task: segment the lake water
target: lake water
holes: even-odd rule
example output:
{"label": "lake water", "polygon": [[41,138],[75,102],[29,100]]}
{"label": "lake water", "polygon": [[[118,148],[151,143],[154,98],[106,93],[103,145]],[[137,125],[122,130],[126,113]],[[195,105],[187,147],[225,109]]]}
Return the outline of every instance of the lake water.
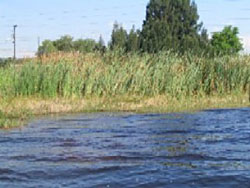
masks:
{"label": "lake water", "polygon": [[173,187],[178,188],[185,187],[250,187],[250,107],[241,109],[231,109],[209,110],[196,113],[150,114],[116,113],[106,113],[88,114],[43,118],[32,122],[26,127],[9,131],[0,131],[0,187],[95,187],[100,188],[111,187],[140,187],[144,188],[161,187]]}

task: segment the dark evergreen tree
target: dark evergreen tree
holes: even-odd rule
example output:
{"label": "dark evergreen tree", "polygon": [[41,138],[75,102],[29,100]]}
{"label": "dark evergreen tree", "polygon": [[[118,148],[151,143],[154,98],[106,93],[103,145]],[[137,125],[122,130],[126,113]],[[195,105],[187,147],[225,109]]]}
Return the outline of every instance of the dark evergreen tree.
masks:
{"label": "dark evergreen tree", "polygon": [[102,37],[103,36],[100,36],[98,42],[96,46],[96,50],[102,53],[105,53],[106,49],[105,43]]}
{"label": "dark evergreen tree", "polygon": [[105,47],[105,43],[104,40],[100,34],[100,36],[98,41],[98,45],[101,47]]}
{"label": "dark evergreen tree", "polygon": [[135,30],[135,27],[133,26],[128,35],[127,40],[126,51],[129,52],[135,52],[139,50],[139,38],[140,32],[139,30]]}
{"label": "dark evergreen tree", "polygon": [[115,22],[112,33],[111,38],[111,42],[110,40],[109,46],[111,50],[119,49],[123,49],[126,50],[127,39],[128,35],[126,30],[116,22]]}
{"label": "dark evergreen tree", "polygon": [[198,23],[199,16],[197,12],[197,7],[194,1],[188,0],[151,0],[147,6],[146,14],[146,18],[143,24],[141,35],[141,46],[142,50],[148,52],[152,53],[157,52],[163,50],[174,50],[179,52],[183,52],[191,50],[196,50],[202,46],[200,43],[206,39],[207,41],[207,36],[205,30],[203,32],[201,37],[202,23]]}
{"label": "dark evergreen tree", "polygon": [[200,37],[199,40],[199,51],[203,52],[204,53],[209,54],[211,52],[212,48],[210,44],[210,41],[208,37],[207,30],[203,28],[201,31]]}

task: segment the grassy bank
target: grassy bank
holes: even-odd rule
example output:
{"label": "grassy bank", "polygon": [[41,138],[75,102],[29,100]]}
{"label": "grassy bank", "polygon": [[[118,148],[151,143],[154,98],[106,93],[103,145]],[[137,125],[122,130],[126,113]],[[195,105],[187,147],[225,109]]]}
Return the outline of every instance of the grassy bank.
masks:
{"label": "grassy bank", "polygon": [[175,54],[167,53],[163,53],[155,55],[143,54],[145,55],[129,54],[124,55],[118,52],[109,52],[103,55],[99,54],[59,54],[25,61],[20,64],[10,64],[0,68],[0,123],[2,127],[8,127],[14,125],[18,125],[20,119],[24,119],[31,114],[65,113],[72,112],[101,111],[119,111],[162,112],[194,110],[207,108],[228,107],[236,107],[249,105],[250,62],[250,56],[244,56],[209,58],[202,58],[189,55],[179,56]]}

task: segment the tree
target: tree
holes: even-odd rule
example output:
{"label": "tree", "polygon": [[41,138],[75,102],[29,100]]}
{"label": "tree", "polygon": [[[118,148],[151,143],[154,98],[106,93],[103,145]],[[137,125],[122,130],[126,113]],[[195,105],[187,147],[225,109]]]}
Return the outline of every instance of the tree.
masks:
{"label": "tree", "polygon": [[94,52],[97,45],[96,41],[92,39],[81,39],[77,40],[73,42],[74,46],[74,50],[76,51],[83,52],[87,53]]}
{"label": "tree", "polygon": [[53,53],[57,51],[57,48],[54,46],[53,41],[48,40],[44,40],[41,46],[39,46],[37,54],[39,56],[43,55],[47,55],[51,53]]}
{"label": "tree", "polygon": [[70,35],[66,35],[64,36],[63,36],[59,39],[53,42],[54,46],[56,47],[58,51],[69,52],[71,52],[72,51],[74,46],[73,43],[73,37],[69,36]]}
{"label": "tree", "polygon": [[39,56],[44,54],[48,54],[59,51],[62,52],[70,52],[77,51],[83,53],[89,53],[97,51],[104,53],[106,49],[104,41],[101,36],[98,43],[95,40],[91,39],[79,39],[74,41],[72,37],[67,35],[66,35],[57,40],[53,41],[47,40],[43,41],[42,45],[38,48],[37,56],[38,55]]}
{"label": "tree", "polygon": [[186,0],[151,0],[147,6],[146,11],[146,18],[143,24],[141,35],[141,46],[142,50],[148,52],[152,53],[164,50],[174,50],[180,52],[184,52],[190,50],[195,50],[200,47],[202,26],[202,23],[198,23],[199,17],[197,11],[197,7],[194,1]]}
{"label": "tree", "polygon": [[199,39],[199,46],[197,50],[197,53],[210,54],[211,52],[211,46],[210,41],[208,37],[207,30],[203,28],[201,31]]}
{"label": "tree", "polygon": [[111,40],[109,44],[109,46],[111,50],[120,49],[124,49],[124,50],[126,49],[127,37],[127,31],[121,26],[116,22],[115,21],[113,28],[113,30],[111,36]]}
{"label": "tree", "polygon": [[103,36],[100,36],[98,42],[96,46],[96,50],[102,53],[104,53],[106,50],[105,42],[104,41],[102,37]]}
{"label": "tree", "polygon": [[139,43],[140,31],[138,30],[136,31],[134,26],[133,26],[129,33],[127,38],[126,49],[127,52],[135,52],[139,50]]}
{"label": "tree", "polygon": [[216,55],[223,55],[236,54],[243,49],[242,43],[240,41],[239,36],[238,38],[239,31],[237,27],[227,26],[220,32],[215,32],[212,37],[211,42],[213,49]]}

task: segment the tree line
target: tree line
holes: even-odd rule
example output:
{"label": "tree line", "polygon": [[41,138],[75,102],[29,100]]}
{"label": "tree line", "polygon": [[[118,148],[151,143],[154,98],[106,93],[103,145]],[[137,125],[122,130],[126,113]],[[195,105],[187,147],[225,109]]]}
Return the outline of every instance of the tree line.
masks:
{"label": "tree line", "polygon": [[38,50],[38,55],[52,53],[57,51],[70,52],[70,51],[89,52],[101,51],[103,53],[107,50],[114,50],[121,49],[125,52],[139,52],[156,53],[162,51],[171,51],[179,53],[184,53],[189,52],[197,54],[208,54],[219,55],[236,54],[243,49],[242,45],[238,36],[239,32],[238,27],[227,26],[220,32],[213,33],[211,37],[209,38],[207,31],[203,26],[203,22],[199,22],[199,17],[196,2],[191,0],[150,0],[146,9],[146,17],[143,23],[141,30],[136,30],[134,26],[129,32],[116,22],[113,27],[111,38],[107,46],[105,44],[101,36],[98,42],[92,39],[81,39],[74,41],[72,37],[68,36],[64,36],[59,39],[54,41],[46,40],[41,45]]}
{"label": "tree line", "polygon": [[93,39],[83,39],[73,40],[73,37],[72,37],[68,35],[64,35],[66,36],[62,36],[61,38],[54,41],[48,40],[44,40],[41,46],[39,46],[38,50],[37,55],[46,55],[52,53],[59,52],[57,51],[66,52],[70,52],[75,51],[88,53],[96,51],[100,51],[104,52],[106,48],[105,45],[104,41],[100,35],[100,37],[98,42],[97,42]]}

